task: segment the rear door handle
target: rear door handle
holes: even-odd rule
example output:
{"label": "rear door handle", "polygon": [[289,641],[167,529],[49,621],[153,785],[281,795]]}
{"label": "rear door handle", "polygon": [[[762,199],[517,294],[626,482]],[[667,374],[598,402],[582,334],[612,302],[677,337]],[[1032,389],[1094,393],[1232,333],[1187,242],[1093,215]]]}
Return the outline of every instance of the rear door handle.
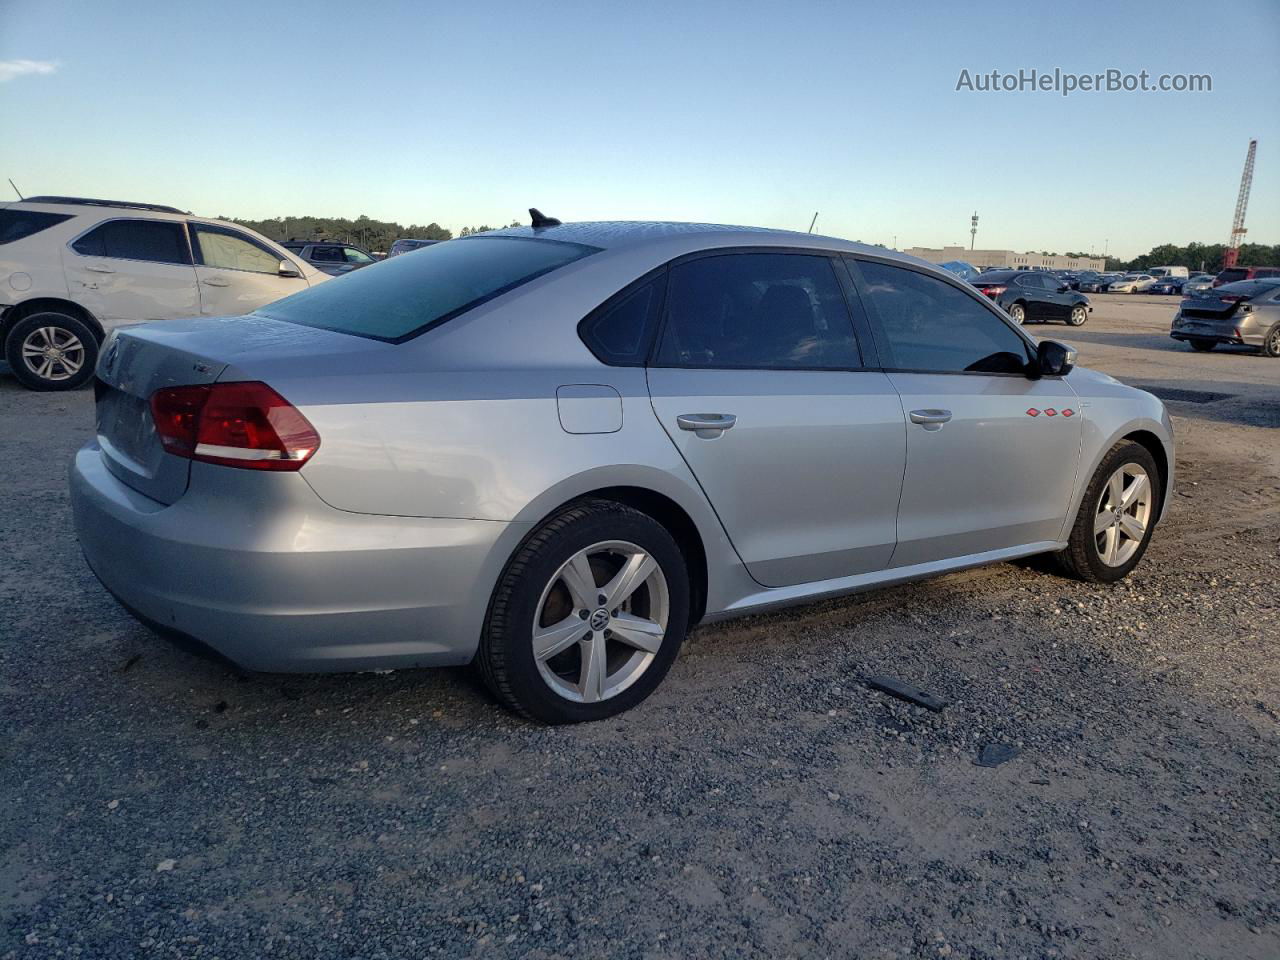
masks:
{"label": "rear door handle", "polygon": [[677,425],[682,430],[695,432],[700,436],[718,436],[724,431],[732,428],[736,423],[736,416],[731,414],[685,414],[677,416]]}
{"label": "rear door handle", "polygon": [[912,411],[908,414],[912,423],[924,425],[941,425],[950,421],[953,415],[951,411],[942,409],[922,409]]}
{"label": "rear door handle", "polygon": [[213,277],[209,278],[205,278],[200,282],[213,287],[225,287],[230,286],[230,281],[222,278]]}

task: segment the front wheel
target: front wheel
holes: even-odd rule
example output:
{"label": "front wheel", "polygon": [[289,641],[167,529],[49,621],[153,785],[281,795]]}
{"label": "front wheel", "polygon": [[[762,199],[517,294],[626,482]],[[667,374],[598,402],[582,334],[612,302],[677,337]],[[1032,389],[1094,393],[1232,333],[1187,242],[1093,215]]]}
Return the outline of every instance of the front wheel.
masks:
{"label": "front wheel", "polygon": [[1014,322],[1021,326],[1026,323],[1026,311],[1024,305],[1020,303],[1016,303],[1011,306],[1009,313]]}
{"label": "front wheel", "polygon": [[1072,309],[1068,318],[1069,325],[1074,326],[1081,326],[1086,322],[1087,316],[1087,311],[1085,307],[1081,305],[1075,305]]}
{"label": "front wheel", "polygon": [[80,318],[58,311],[41,311],[22,318],[12,327],[5,341],[5,357],[16,378],[31,390],[55,391],[76,389],[87,382],[93,374],[98,355],[98,341],[88,326]]}
{"label": "front wheel", "polygon": [[1161,500],[1160,477],[1152,454],[1140,444],[1122,440],[1112,448],[1103,459],[1086,490],[1068,540],[1068,547],[1057,555],[1060,566],[1068,575],[1090,582],[1116,582],[1129,574],[1145,553],[1154,529]]}
{"label": "front wheel", "polygon": [[1200,338],[1190,339],[1189,343],[1194,350],[1200,352],[1205,352],[1213,350],[1217,344],[1216,340]]}
{"label": "front wheel", "polygon": [[571,723],[604,719],[636,706],[654,691],[672,664],[687,633],[690,611],[690,586],[684,557],[668,530],[650,516],[614,501],[588,500],[572,504],[537,530],[516,552],[495,588],[476,660],[482,677],[496,697],[515,712],[545,723]]}

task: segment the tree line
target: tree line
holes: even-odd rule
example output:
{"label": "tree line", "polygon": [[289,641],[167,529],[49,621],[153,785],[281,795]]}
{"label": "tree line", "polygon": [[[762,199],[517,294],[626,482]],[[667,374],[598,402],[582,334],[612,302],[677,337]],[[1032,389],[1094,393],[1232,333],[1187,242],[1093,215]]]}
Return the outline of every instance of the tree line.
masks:
{"label": "tree line", "polygon": [[[1107,257],[1106,266],[1108,270],[1138,271],[1157,266],[1184,266],[1193,272],[1203,270],[1210,273],[1216,273],[1222,269],[1226,245],[1221,243],[1209,244],[1191,243],[1185,246],[1170,244],[1158,245],[1147,253],[1127,261],[1112,257]],[[1241,245],[1237,263],[1242,266],[1280,266],[1280,245],[1246,243]]]}
{"label": "tree line", "polygon": [[[413,224],[405,226],[397,222],[376,220],[363,215],[354,219],[305,216],[289,216],[260,220],[253,220],[230,217],[219,218],[243,225],[277,242],[293,240],[310,241],[329,239],[354,244],[371,251],[386,252],[395,240],[403,238],[434,240],[448,240],[454,236],[452,231],[434,222],[424,225]],[[458,236],[466,236],[496,228],[487,225],[463,227]],[[508,226],[519,226],[519,222],[513,222]]]}

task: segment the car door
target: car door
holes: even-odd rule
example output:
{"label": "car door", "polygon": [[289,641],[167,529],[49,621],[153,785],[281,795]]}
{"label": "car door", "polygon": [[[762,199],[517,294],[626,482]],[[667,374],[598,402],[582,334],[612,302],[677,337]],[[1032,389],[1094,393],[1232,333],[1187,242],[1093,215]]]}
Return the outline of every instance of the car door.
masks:
{"label": "car door", "polygon": [[[283,297],[307,288],[308,284],[299,264],[244,233],[221,225],[189,221],[198,284],[201,314],[212,316],[242,315]],[[291,276],[280,273],[283,259],[289,264]]]}
{"label": "car door", "polygon": [[1039,278],[1042,284],[1044,301],[1043,314],[1044,321],[1064,321],[1069,317],[1072,300],[1072,291],[1067,283],[1053,274],[1041,274]]}
{"label": "car door", "polygon": [[897,526],[898,543],[890,565],[901,567],[1056,541],[1066,515],[1078,465],[1082,416],[1080,403],[1071,387],[1061,378],[1028,379],[1025,370],[1034,350],[1030,343],[978,295],[934,275],[910,267],[861,258],[850,263],[888,377],[901,396],[907,416],[907,461]]}
{"label": "car door", "polygon": [[764,586],[780,586],[883,570],[892,555],[905,455],[905,420],[898,396],[884,373],[863,364],[838,261],[824,255],[779,251],[744,251],[700,256],[675,263],[670,269],[661,335],[647,374],[654,413],[701,485],[751,575]]}
{"label": "car door", "polygon": [[107,325],[197,315],[199,311],[196,277],[184,224],[179,221],[140,218],[114,218],[100,223],[78,236],[61,254],[70,297]]}

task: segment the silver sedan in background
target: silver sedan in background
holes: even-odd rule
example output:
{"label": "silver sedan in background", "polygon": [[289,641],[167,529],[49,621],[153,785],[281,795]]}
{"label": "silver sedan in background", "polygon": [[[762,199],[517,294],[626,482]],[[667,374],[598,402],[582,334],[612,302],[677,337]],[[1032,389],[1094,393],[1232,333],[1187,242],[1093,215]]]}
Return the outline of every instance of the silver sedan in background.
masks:
{"label": "silver sedan in background", "polygon": [[1036,554],[1053,553],[1069,575],[1116,582],[1138,563],[1167,504],[1175,465],[1170,420],[1156,397],[1075,365],[1073,350],[1052,340],[1038,343],[954,274],[884,249],[789,232],[688,223],[561,223],[537,216],[534,224],[430,246],[235,318],[178,320],[119,330],[104,347],[97,374],[97,438],[77,454],[70,474],[76,526],[86,558],[105,586],[144,623],[194,639],[246,667],[266,671],[350,670],[475,663],[498,699],[545,723],[601,719],[638,704],[660,683],[692,624]]}

